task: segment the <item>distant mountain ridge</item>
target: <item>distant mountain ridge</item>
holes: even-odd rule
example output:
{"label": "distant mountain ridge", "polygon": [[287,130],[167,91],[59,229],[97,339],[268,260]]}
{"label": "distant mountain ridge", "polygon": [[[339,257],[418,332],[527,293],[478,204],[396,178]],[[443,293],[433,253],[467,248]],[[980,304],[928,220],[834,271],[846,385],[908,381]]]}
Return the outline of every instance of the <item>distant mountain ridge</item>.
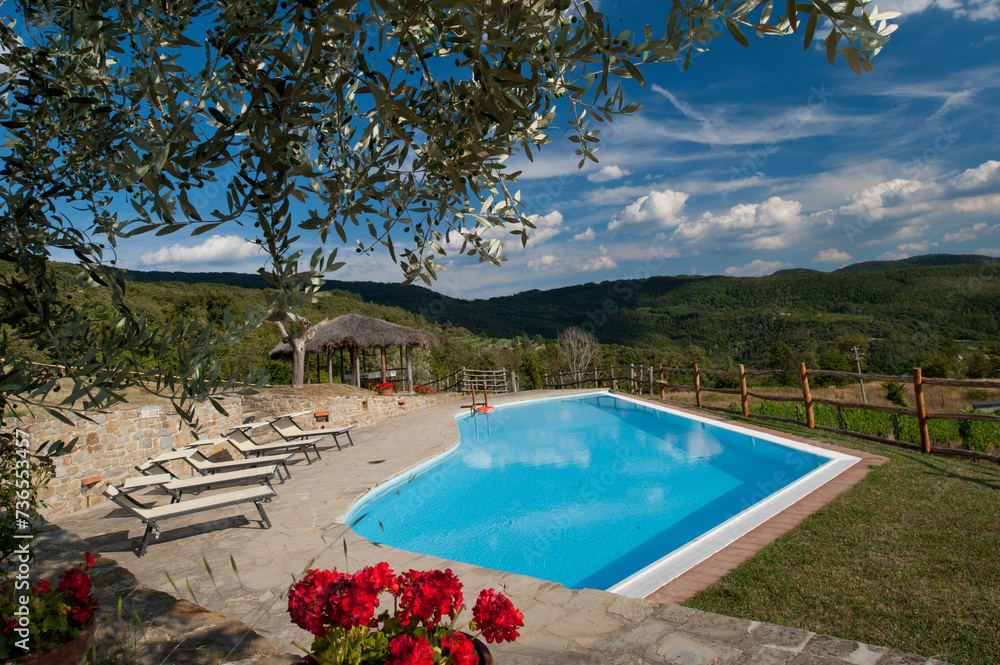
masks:
{"label": "distant mountain ridge", "polygon": [[[436,323],[448,323],[493,337],[508,338],[523,335],[554,338],[567,327],[578,326],[593,332],[601,342],[634,347],[679,349],[694,344],[708,351],[736,358],[763,358],[777,340],[800,348],[827,344],[840,335],[856,333],[872,339],[890,339],[897,347],[925,349],[941,338],[996,341],[1000,327],[1000,260],[978,255],[936,255],[889,261],[862,262],[829,273],[795,268],[762,277],[698,276],[660,276],[637,280],[614,280],[477,300],[466,300],[440,295],[422,286],[329,280],[323,288],[353,293],[372,303],[401,308]],[[226,284],[248,288],[266,287],[259,275],[228,273],[127,272],[128,280]]]}

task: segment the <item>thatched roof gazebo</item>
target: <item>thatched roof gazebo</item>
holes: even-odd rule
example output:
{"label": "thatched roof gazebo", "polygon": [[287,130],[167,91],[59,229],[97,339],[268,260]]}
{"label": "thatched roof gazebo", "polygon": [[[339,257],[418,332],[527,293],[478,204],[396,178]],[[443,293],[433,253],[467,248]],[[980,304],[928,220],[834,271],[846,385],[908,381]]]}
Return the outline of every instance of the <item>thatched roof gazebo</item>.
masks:
{"label": "thatched roof gazebo", "polygon": [[[370,317],[353,314],[347,314],[315,325],[313,337],[306,343],[306,353],[326,354],[330,383],[333,375],[333,351],[346,349],[350,352],[351,383],[359,387],[361,377],[359,351],[378,348],[381,352],[381,382],[387,381],[386,350],[390,347],[399,347],[401,359],[405,350],[407,386],[411,390],[413,386],[410,348],[414,346],[437,346],[438,340],[433,334]],[[269,355],[271,359],[292,358],[292,346],[284,341],[271,349]]]}

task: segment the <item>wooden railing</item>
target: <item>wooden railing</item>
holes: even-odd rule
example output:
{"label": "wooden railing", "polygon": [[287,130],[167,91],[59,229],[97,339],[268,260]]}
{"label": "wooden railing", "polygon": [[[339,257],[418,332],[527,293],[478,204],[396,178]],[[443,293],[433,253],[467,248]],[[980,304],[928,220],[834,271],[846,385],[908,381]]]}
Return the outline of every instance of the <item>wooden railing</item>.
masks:
{"label": "wooden railing", "polygon": [[448,375],[423,384],[437,392],[453,391],[467,393],[471,393],[474,386],[476,392],[481,392],[485,386],[488,393],[496,394],[517,391],[516,384],[517,379],[512,371],[508,378],[508,371],[505,367],[498,370],[476,370],[463,367]]}
{"label": "wooden railing", "polygon": [[[665,399],[667,389],[694,391],[695,407],[740,414],[744,417],[784,421],[802,425],[812,429],[827,430],[936,454],[953,455],[1000,462],[1000,456],[977,451],[932,446],[927,422],[936,419],[948,419],[1000,423],[1000,416],[982,413],[930,412],[926,408],[925,387],[931,385],[981,388],[1000,388],[1000,381],[965,380],[923,377],[921,368],[914,368],[910,375],[889,375],[809,369],[801,362],[798,370],[748,370],[740,364],[737,371],[706,370],[696,364],[691,368],[664,367],[660,365],[655,369],[651,366],[613,366],[586,370],[582,372],[562,372],[545,375],[545,388],[596,388],[605,387],[616,390],[624,386],[628,392],[653,394],[657,391],[660,399]],[[808,379],[821,376],[873,381],[888,381],[912,385],[915,397],[913,408],[842,401],[813,396]],[[847,429],[843,409],[859,409],[893,414],[896,439],[892,439]],[[801,396],[765,394],[748,388],[748,377],[796,377],[801,388]],[[797,418],[751,413],[749,398],[782,402],[797,402],[803,404],[804,421],[796,408]],[[838,408],[840,427],[830,427],[815,423],[814,404],[822,404]],[[916,417],[920,444],[900,441],[899,415]],[[704,404],[703,393],[712,393],[739,396],[740,409]],[[730,377],[738,380],[739,388],[721,388],[702,385],[702,376]],[[692,374],[692,383],[677,383],[664,378],[674,374]]]}
{"label": "wooden railing", "polygon": [[499,370],[469,370],[463,368],[462,387],[462,392],[472,392],[473,388],[477,392],[485,389],[487,393],[497,394],[509,392],[508,381],[508,374],[506,368],[502,368]]}

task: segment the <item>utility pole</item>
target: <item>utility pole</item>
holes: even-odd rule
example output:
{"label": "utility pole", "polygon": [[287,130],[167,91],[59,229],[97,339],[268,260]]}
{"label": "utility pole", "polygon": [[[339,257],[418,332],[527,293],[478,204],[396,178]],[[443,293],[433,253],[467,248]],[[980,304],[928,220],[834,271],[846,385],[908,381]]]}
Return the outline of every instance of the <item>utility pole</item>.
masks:
{"label": "utility pole", "polygon": [[[864,354],[860,352],[857,346],[852,347],[855,357],[858,373],[861,374],[860,359]],[[867,404],[865,389],[863,380],[859,376],[859,381],[862,395],[863,403]]]}

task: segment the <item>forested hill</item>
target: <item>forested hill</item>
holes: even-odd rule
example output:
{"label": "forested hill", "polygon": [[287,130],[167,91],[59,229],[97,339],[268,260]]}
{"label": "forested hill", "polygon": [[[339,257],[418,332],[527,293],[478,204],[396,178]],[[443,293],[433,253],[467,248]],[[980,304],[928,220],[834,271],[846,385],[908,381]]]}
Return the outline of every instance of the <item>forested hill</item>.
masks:
{"label": "forested hill", "polygon": [[[603,282],[469,301],[441,296],[424,287],[366,282],[328,282],[326,288],[352,292],[371,302],[405,309],[432,322],[446,322],[494,337],[537,336],[552,338],[568,326],[580,326],[593,332],[601,342],[636,347],[682,349],[694,344],[711,354],[747,360],[763,359],[777,341],[805,354],[822,349],[841,335],[858,334],[877,341],[881,354],[894,357],[902,365],[951,339],[995,343],[1000,332],[1000,260],[976,255],[932,255],[899,261],[856,264],[831,273],[797,270],[783,271],[766,277],[680,276]],[[128,278],[138,281],[160,280],[225,283],[247,287],[264,283],[258,276],[217,273],[140,273],[129,271]]]}

